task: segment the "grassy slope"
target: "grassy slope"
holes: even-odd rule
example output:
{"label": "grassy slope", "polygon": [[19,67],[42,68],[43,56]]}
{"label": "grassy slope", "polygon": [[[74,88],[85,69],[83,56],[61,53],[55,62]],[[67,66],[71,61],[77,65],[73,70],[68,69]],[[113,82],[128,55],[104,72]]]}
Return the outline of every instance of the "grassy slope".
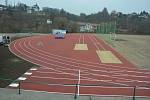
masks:
{"label": "grassy slope", "polygon": [[[0,78],[4,79],[8,79],[15,80],[19,77],[29,69],[34,66],[34,65],[17,57],[9,51],[8,47],[0,46]],[[0,80],[0,87],[6,87],[7,85],[11,83],[11,81],[8,81]]]}

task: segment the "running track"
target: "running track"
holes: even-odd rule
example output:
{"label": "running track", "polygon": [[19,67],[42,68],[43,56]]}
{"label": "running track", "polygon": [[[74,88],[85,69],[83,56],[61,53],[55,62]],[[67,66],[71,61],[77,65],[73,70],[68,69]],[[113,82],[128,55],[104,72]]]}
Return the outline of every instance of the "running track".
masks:
{"label": "running track", "polygon": [[[150,71],[146,70],[138,69],[132,64],[123,57],[111,47],[106,44],[103,40],[98,38],[93,34],[67,34],[65,39],[56,39],[51,35],[43,35],[28,37],[16,40],[11,43],[10,47],[10,51],[19,57],[40,66],[36,71],[32,71],[33,75],[26,77],[28,79],[21,83],[21,88],[24,89],[29,90],[44,91],[56,93],[74,94],[76,90],[76,85],[73,84],[78,84],[77,87],[78,94],[83,95],[96,95],[119,96],[123,95],[128,96],[133,96],[133,86],[137,86],[136,91],[136,96],[150,96],[150,81]],[[112,51],[113,54],[121,60],[122,64],[105,64],[101,63],[96,53],[96,50],[107,50]],[[73,50],[76,43],[87,43],[89,51],[77,51]],[[27,81],[47,83],[45,84],[40,84],[30,83]]]}

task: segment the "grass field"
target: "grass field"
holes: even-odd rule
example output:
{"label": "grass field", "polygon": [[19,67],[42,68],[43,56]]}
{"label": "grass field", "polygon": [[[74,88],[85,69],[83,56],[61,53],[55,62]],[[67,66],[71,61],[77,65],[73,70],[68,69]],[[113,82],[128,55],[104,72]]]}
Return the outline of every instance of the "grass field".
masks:
{"label": "grass field", "polygon": [[[34,66],[34,65],[17,57],[9,51],[8,47],[0,46],[0,87],[5,87],[9,84],[14,80],[15,80],[23,74],[29,69]],[[17,38],[19,37],[15,37],[14,39],[13,37],[13,40]],[[12,79],[10,80],[3,80],[5,79]]]}
{"label": "grass field", "polygon": [[149,63],[150,55],[150,48],[149,44],[150,40],[150,36],[144,35],[123,35],[117,34],[117,36],[116,41],[110,39],[109,35],[107,34],[99,34],[101,35],[97,35],[99,36],[103,38],[103,39],[120,53],[127,59],[134,64],[139,68],[143,69],[147,69],[150,70],[150,61]]}

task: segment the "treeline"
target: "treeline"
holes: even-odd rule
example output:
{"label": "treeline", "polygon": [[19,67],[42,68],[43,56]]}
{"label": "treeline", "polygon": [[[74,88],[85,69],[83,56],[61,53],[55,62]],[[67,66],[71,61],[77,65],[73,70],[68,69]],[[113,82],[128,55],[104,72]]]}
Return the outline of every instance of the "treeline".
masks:
{"label": "treeline", "polygon": [[[66,29],[70,32],[79,32],[80,25],[76,22],[80,22],[91,23],[100,24],[105,22],[116,21],[117,25],[117,32],[119,33],[138,34],[150,34],[150,27],[149,29],[150,23],[150,15],[148,12],[144,11],[138,13],[124,14],[121,12],[112,11],[111,13],[108,13],[107,8],[105,8],[101,11],[97,13],[88,15],[84,14],[86,13],[82,13],[79,15],[75,15],[65,11],[64,9],[56,9],[45,7],[41,10],[37,9],[39,8],[37,4],[32,7],[30,7],[25,4],[16,4],[18,5],[6,7],[8,8],[4,10],[0,10],[0,32],[42,32],[46,33],[51,31],[54,28]],[[47,19],[51,20],[52,22],[52,24],[47,24]]]}

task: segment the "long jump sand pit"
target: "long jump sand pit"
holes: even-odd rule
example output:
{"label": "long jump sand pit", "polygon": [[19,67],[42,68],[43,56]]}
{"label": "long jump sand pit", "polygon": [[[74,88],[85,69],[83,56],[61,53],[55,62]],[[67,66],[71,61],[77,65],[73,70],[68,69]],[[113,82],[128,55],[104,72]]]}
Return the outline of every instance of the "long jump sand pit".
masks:
{"label": "long jump sand pit", "polygon": [[119,64],[123,63],[110,51],[103,51],[100,50],[96,51],[96,52],[102,63],[121,63]]}
{"label": "long jump sand pit", "polygon": [[74,50],[88,50],[88,48],[87,44],[75,44]]}

